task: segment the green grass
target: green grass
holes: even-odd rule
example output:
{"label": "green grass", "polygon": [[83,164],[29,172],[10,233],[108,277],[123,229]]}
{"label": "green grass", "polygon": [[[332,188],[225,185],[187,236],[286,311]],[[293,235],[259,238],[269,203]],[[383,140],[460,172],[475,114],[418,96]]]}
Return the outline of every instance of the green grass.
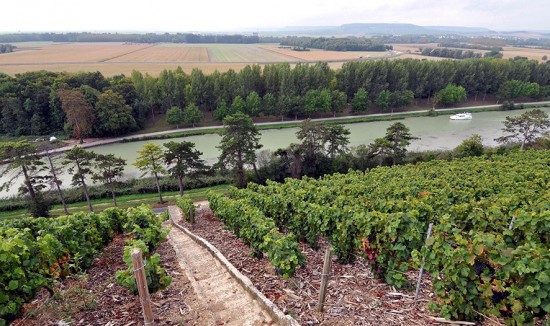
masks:
{"label": "green grass", "polygon": [[[141,194],[137,194],[117,197],[117,203],[119,208],[126,208],[138,206],[142,204],[150,205],[153,207],[162,207],[170,205],[174,205],[179,194],[176,190],[175,192],[164,192],[163,197],[164,203],[159,205],[159,198],[158,193]],[[212,191],[224,193],[228,191],[229,185],[219,185],[210,187],[186,190],[185,194],[190,196],[193,201],[205,200],[207,197],[207,192]],[[104,198],[100,199],[92,200],[92,205],[95,212],[100,212],[110,207],[114,206],[111,198]],[[27,216],[27,211],[23,209],[11,211],[4,211],[0,212],[0,219],[9,218],[19,218]],[[67,205],[68,209],[70,213],[83,212],[89,212],[86,201]],[[50,216],[59,216],[64,215],[62,206],[59,204],[53,206],[50,212]]]}

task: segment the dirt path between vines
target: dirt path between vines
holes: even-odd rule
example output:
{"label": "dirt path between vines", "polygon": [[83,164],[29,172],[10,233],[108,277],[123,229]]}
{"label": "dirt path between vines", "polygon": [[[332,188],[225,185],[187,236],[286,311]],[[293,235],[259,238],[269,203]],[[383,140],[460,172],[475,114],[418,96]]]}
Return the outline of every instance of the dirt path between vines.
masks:
{"label": "dirt path between vines", "polygon": [[198,244],[185,233],[176,228],[172,228],[169,235],[169,240],[176,252],[178,263],[185,272],[193,287],[206,314],[210,319],[208,325],[269,325],[274,323],[267,313],[242,287],[217,260],[204,248]]}

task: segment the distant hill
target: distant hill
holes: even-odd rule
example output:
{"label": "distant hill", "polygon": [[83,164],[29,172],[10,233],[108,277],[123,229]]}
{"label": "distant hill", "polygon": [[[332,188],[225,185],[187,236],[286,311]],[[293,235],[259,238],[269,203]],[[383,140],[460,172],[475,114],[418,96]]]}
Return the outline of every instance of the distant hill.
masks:
{"label": "distant hill", "polygon": [[279,35],[301,34],[306,35],[349,35],[354,36],[377,35],[408,35],[415,34],[434,35],[457,34],[480,34],[495,33],[489,29],[480,27],[446,26],[421,26],[412,24],[390,23],[354,23],[350,24],[345,24],[338,26],[298,26],[286,27],[274,30],[266,30],[261,32]]}

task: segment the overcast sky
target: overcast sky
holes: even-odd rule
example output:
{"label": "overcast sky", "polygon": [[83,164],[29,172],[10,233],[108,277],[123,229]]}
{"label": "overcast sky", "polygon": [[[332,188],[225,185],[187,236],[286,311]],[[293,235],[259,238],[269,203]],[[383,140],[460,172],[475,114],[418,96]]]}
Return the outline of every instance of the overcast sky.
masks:
{"label": "overcast sky", "polygon": [[3,0],[1,5],[0,32],[49,31],[198,31],[232,31],[242,29],[260,29],[290,26],[324,26],[351,23],[409,23],[426,26],[433,25],[483,27],[498,30],[550,30],[550,0],[331,0],[287,0],[267,1],[255,0],[99,0]]}

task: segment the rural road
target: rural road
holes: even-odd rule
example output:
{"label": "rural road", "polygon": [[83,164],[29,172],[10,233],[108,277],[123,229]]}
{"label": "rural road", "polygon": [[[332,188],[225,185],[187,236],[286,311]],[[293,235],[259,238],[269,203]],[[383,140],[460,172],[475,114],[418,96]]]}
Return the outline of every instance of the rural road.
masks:
{"label": "rural road", "polygon": [[[246,292],[239,282],[234,278],[218,260],[211,255],[209,251],[197,243],[188,235],[174,226],[169,233],[169,241],[175,249],[179,265],[188,277],[203,309],[210,318],[208,325],[270,325],[274,323],[269,314],[261,305]],[[178,207],[170,206],[169,208],[171,217],[179,220],[181,213]]]}
{"label": "rural road", "polygon": [[[138,140],[141,138],[154,136],[167,135],[173,133],[177,133],[186,131],[205,130],[222,128],[223,126],[220,125],[216,126],[212,126],[189,128],[184,128],[148,133],[119,137],[98,139],[76,145],[77,146],[84,148],[89,148],[102,145],[116,143],[129,140]],[[314,121],[332,121],[345,120],[351,118],[376,117],[387,116],[391,116],[393,113],[377,113],[379,114],[360,115],[352,116],[334,117],[315,119],[311,119]],[[464,107],[444,109],[438,109],[437,112],[441,112],[461,110],[468,110],[499,107],[500,103],[493,105],[489,105],[469,107]],[[304,121],[303,119],[301,120],[284,121],[274,122],[269,122],[255,123],[256,126],[262,126],[271,125],[276,126],[281,124],[296,123],[300,123]],[[70,145],[50,150],[50,153],[61,153],[71,150],[75,145]],[[396,112],[393,114],[405,115],[409,115],[421,113],[425,113],[427,110],[416,110],[418,111]],[[542,102],[516,103],[529,105],[534,104],[550,104],[550,101],[546,101]]]}

